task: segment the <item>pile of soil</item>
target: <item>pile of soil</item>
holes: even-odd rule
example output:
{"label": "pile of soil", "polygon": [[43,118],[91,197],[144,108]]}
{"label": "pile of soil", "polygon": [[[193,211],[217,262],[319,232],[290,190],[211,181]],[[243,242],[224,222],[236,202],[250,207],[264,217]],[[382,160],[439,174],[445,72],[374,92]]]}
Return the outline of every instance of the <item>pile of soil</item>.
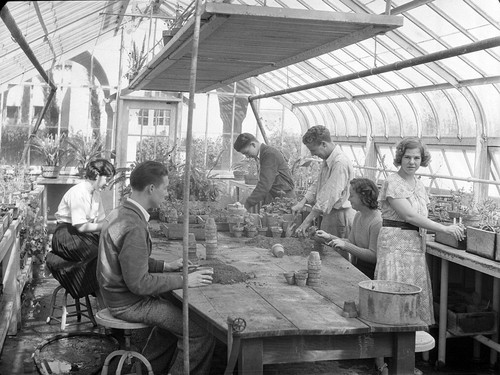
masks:
{"label": "pile of soil", "polygon": [[213,267],[214,271],[212,283],[217,284],[221,284],[226,285],[244,282],[251,278],[255,277],[254,276],[243,272],[234,267],[230,265],[224,264],[220,260],[214,259],[216,260],[205,260],[200,262],[200,266],[206,266]]}
{"label": "pile of soil", "polygon": [[246,244],[257,247],[267,249],[271,249],[273,245],[278,243],[283,245],[284,249],[286,255],[291,256],[295,255],[302,256],[308,256],[311,251],[318,251],[318,248],[316,248],[316,243],[313,239],[305,238],[286,237],[280,238],[257,236],[247,241]]}

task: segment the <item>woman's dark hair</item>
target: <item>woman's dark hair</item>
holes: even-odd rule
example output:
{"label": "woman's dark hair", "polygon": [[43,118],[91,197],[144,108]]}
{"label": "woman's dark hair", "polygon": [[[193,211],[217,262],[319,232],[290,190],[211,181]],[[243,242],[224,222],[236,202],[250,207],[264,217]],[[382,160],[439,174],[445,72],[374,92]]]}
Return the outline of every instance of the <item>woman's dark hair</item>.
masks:
{"label": "woman's dark hair", "polygon": [[133,190],[139,191],[143,191],[146,187],[152,184],[158,187],[163,181],[163,177],[168,175],[167,166],[161,163],[154,161],[146,161],[139,164],[135,167],[131,173],[130,178],[130,184]]}
{"label": "woman's dark hair", "polygon": [[257,141],[257,138],[253,135],[249,133],[241,133],[234,142],[233,147],[237,152],[239,152],[245,147],[251,143]]}
{"label": "woman's dark hair", "polygon": [[355,178],[349,182],[353,189],[358,195],[363,205],[371,209],[378,209],[378,197],[379,193],[378,189],[376,185],[372,180],[365,178]]}
{"label": "woman's dark hair", "polygon": [[306,133],[303,135],[302,140],[303,144],[307,146],[312,144],[317,145],[321,144],[321,142],[331,142],[331,136],[329,130],[325,126],[321,125],[317,125],[308,129]]}
{"label": "woman's dark hair", "polygon": [[105,159],[97,159],[88,163],[86,169],[85,174],[85,178],[92,180],[96,180],[100,176],[105,176],[109,177],[113,176],[116,172],[114,167],[112,163]]}
{"label": "woman's dark hair", "polygon": [[414,137],[408,137],[401,140],[396,146],[396,152],[393,164],[398,167],[401,166],[401,162],[406,150],[411,149],[419,149],[421,154],[421,166],[426,168],[429,164],[431,159],[431,155],[429,151],[427,146],[418,138]]}

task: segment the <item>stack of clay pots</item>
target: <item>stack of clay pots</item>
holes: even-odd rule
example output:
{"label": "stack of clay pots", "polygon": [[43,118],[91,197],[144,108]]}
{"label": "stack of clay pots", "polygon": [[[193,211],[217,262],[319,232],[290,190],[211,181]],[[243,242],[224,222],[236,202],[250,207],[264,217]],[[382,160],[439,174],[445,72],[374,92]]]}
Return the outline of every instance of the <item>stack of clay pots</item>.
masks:
{"label": "stack of clay pots", "polygon": [[316,251],[311,251],[311,252],[308,259],[308,274],[307,285],[312,286],[318,286],[320,282],[321,274],[321,262],[319,253]]}
{"label": "stack of clay pots", "polygon": [[188,260],[194,263],[194,264],[198,263],[197,249],[197,245],[194,233],[188,233]]}
{"label": "stack of clay pots", "polygon": [[209,217],[205,224],[205,238],[206,258],[207,260],[214,259],[217,254],[217,228],[214,217]]}

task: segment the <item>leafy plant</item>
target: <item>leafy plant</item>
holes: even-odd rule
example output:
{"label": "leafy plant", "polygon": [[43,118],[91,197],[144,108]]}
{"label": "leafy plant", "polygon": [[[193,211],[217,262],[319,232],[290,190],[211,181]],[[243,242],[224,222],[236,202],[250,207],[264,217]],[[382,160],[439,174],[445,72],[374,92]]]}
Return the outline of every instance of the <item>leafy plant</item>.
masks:
{"label": "leafy plant", "polygon": [[233,164],[231,168],[234,171],[239,171],[246,172],[245,175],[258,176],[259,174],[259,166],[256,159],[250,157],[246,157],[242,159],[241,160],[234,163]]}
{"label": "leafy plant", "polygon": [[477,204],[472,193],[472,192],[467,193],[463,187],[457,190],[451,190],[450,192],[452,196],[452,212],[454,212],[461,216],[468,215],[475,215],[478,213]]}
{"label": "leafy plant", "polygon": [[69,138],[68,137],[67,143],[69,147],[69,152],[72,159],[76,161],[78,166],[81,168],[86,168],[87,164],[91,161],[102,157],[102,153],[104,152],[104,143],[102,139],[99,135],[84,135],[81,131]]}
{"label": "leafy plant", "polygon": [[40,154],[44,157],[46,165],[51,166],[58,166],[61,164],[63,157],[67,154],[68,150],[67,145],[67,138],[64,132],[62,136],[49,134],[43,137],[36,135],[31,138],[31,144],[36,152]]}
{"label": "leafy plant", "polygon": [[146,47],[145,40],[146,36],[144,36],[141,48],[133,41],[132,44],[132,48],[128,55],[128,71],[125,76],[130,80],[134,79],[143,67],[146,62],[147,58],[147,51],[145,51],[145,45]]}

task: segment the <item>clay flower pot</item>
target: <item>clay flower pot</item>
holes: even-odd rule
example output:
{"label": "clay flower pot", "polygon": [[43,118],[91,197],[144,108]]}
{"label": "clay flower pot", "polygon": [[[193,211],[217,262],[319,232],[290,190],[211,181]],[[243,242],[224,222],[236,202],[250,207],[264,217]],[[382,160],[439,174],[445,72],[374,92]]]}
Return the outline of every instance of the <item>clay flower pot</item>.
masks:
{"label": "clay flower pot", "polygon": [[272,236],[275,238],[280,238],[283,231],[283,229],[281,227],[271,227]]}
{"label": "clay flower pot", "polygon": [[290,271],[288,272],[284,272],[283,274],[286,280],[289,285],[294,285],[295,283],[295,273],[294,271]]}
{"label": "clay flower pot", "polygon": [[268,227],[262,227],[258,228],[258,235],[265,236],[267,236]]}
{"label": "clay flower pot", "polygon": [[234,227],[233,230],[233,236],[236,238],[241,238],[243,233],[243,227]]}
{"label": "clay flower pot", "polygon": [[272,252],[274,256],[278,258],[282,258],[284,254],[284,248],[282,244],[274,244],[272,247]]}
{"label": "clay flower pot", "polygon": [[249,238],[253,238],[257,236],[258,232],[257,230],[251,230],[247,231],[247,237]]}
{"label": "clay flower pot", "polygon": [[308,275],[307,271],[302,270],[300,271],[295,272],[295,279],[296,285],[301,286],[306,286],[307,279]]}

